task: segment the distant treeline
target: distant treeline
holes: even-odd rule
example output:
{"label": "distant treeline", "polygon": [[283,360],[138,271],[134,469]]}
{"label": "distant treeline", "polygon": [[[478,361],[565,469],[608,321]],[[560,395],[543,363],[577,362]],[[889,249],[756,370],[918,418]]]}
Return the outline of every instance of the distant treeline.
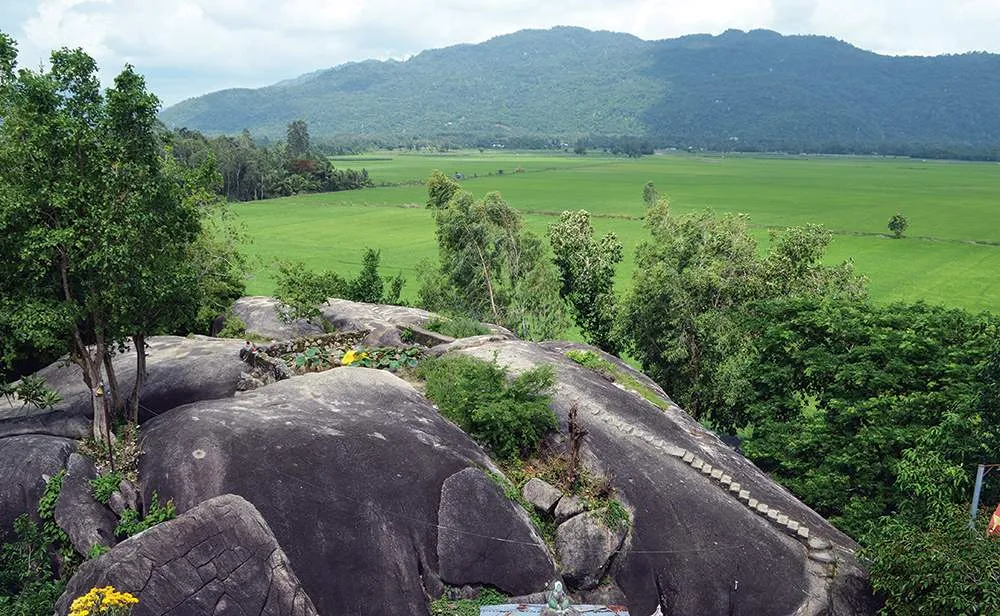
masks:
{"label": "distant treeline", "polygon": [[255,141],[250,132],[245,130],[238,136],[220,136],[209,138],[199,132],[182,128],[172,132],[172,153],[177,161],[188,167],[196,167],[211,157],[223,179],[218,193],[231,201],[247,201],[287,196],[301,193],[342,191],[374,186],[366,169],[336,169],[320,150],[312,147],[305,122],[297,121],[289,124],[287,141],[273,144],[262,144]]}
{"label": "distant treeline", "polygon": [[315,150],[328,155],[359,154],[376,150],[396,150],[417,151],[422,150],[445,151],[459,149],[504,150],[560,150],[582,154],[589,152],[601,152],[626,156],[652,155],[655,150],[672,150],[694,152],[717,152],[855,155],[896,156],[909,158],[1000,162],[1000,144],[990,147],[951,143],[835,142],[813,142],[801,140],[762,140],[758,141],[702,140],[695,142],[686,142],[679,140],[657,140],[645,137],[596,135],[578,136],[542,136],[534,135],[485,137],[476,135],[447,134],[434,137],[417,137],[354,135],[339,135],[331,142],[316,142]]}

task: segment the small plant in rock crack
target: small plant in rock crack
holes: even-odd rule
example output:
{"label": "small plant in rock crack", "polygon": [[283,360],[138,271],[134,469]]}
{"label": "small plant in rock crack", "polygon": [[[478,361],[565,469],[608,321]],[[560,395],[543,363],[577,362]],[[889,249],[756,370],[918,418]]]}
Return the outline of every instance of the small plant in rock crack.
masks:
{"label": "small plant in rock crack", "polygon": [[89,481],[94,498],[99,502],[103,504],[108,504],[112,495],[118,488],[123,478],[121,474],[117,472],[109,472],[109,473],[97,476],[96,478]]}

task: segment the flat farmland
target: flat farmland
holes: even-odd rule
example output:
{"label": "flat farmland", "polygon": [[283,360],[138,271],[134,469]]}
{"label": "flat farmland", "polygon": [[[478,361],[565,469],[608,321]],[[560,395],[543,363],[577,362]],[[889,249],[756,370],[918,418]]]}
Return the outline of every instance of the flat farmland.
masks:
{"label": "flat farmland", "polygon": [[[472,152],[437,154],[405,154],[390,152],[333,159],[337,167],[367,168],[378,187],[359,191],[308,195],[232,205],[252,241],[245,248],[255,260],[255,272],[248,289],[251,293],[272,293],[274,259],[301,261],[315,269],[332,269],[348,276],[358,269],[364,247],[381,249],[384,274],[402,272],[409,280],[403,296],[414,297],[419,263],[437,258],[432,215],[423,206],[427,194],[421,182],[435,169],[464,175],[463,188],[478,196],[495,190],[524,214],[527,227],[541,235],[563,210],[587,209],[599,234],[613,230],[624,243],[626,257],[615,282],[621,289],[630,285],[634,247],[644,239],[642,188],[650,180],[678,213],[706,209],[747,214],[764,252],[769,230],[810,223],[822,224],[836,234],[827,258],[831,263],[852,258],[858,270],[869,278],[871,294],[877,301],[918,300],[976,310],[997,310],[1000,306],[1000,164],[851,157],[799,157],[703,156],[671,154],[629,159],[596,155]],[[906,215],[911,223],[904,239],[892,239],[885,225],[896,211]]]}

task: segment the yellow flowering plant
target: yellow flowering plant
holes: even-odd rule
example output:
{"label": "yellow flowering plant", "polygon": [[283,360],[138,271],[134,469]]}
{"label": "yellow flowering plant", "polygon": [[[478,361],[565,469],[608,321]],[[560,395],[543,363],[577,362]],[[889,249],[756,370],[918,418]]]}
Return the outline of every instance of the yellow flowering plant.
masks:
{"label": "yellow flowering plant", "polygon": [[341,360],[341,366],[347,366],[362,361],[368,357],[368,352],[359,352],[353,349],[351,349],[344,354]]}
{"label": "yellow flowering plant", "polygon": [[112,586],[100,587],[95,587],[85,594],[75,599],[72,604],[68,616],[96,616],[100,615],[111,616],[127,616],[131,614],[133,605],[139,602],[138,598],[127,592],[119,592]]}

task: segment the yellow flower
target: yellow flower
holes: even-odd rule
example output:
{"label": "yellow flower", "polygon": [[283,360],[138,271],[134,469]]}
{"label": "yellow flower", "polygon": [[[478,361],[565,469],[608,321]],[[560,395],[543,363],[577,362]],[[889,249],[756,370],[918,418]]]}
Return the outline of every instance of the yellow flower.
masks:
{"label": "yellow flower", "polygon": [[126,616],[131,613],[131,606],[139,602],[138,598],[129,593],[116,591],[113,585],[99,588],[93,588],[85,594],[75,599],[71,605],[69,616],[97,616],[101,615],[116,616]]}
{"label": "yellow flower", "polygon": [[352,364],[362,360],[368,357],[368,354],[365,352],[358,352],[352,349],[345,353],[341,360],[341,365],[348,366]]}

